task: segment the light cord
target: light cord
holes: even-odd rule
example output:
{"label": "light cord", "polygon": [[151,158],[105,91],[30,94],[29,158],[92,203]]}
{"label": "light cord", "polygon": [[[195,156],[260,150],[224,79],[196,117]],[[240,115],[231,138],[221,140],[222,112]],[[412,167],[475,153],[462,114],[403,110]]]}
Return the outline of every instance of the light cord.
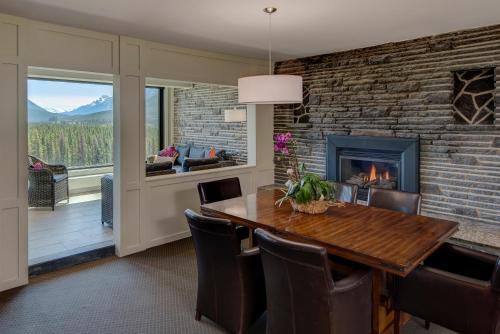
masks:
{"label": "light cord", "polygon": [[269,69],[269,75],[272,75],[272,40],[271,33],[272,35],[271,24],[271,17],[272,13],[269,13],[268,32],[268,51]]}

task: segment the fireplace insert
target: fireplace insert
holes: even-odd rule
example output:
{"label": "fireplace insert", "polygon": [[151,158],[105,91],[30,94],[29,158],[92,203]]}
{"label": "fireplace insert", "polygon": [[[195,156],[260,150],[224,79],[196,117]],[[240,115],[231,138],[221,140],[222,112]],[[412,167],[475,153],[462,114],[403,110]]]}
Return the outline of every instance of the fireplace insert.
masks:
{"label": "fireplace insert", "polygon": [[373,137],[349,136],[342,136],[330,135],[327,139],[327,178],[334,181],[355,184],[359,187],[358,196],[359,200],[366,200],[370,186],[374,187],[414,192],[419,192],[419,179],[418,170],[419,162],[418,139]]}

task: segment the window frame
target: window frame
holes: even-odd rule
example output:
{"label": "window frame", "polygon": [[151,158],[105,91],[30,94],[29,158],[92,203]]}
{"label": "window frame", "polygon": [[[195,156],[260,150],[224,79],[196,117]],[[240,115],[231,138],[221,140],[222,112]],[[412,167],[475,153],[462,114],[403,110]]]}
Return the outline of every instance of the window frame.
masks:
{"label": "window frame", "polygon": [[[149,88],[158,90],[158,107],[159,131],[159,147],[158,151],[162,150],[165,145],[165,100],[164,96],[165,92],[165,87],[153,85],[146,85],[145,90]],[[144,104],[145,112],[146,110],[146,101],[145,99]],[[146,123],[145,126],[146,128]]]}
{"label": "window frame", "polygon": [[[39,81],[56,82],[76,84],[86,84],[108,86],[112,87],[113,108],[112,112],[114,116],[114,81],[100,80],[95,80],[83,78],[79,78],[78,75],[73,76],[69,77],[61,77],[46,75],[48,76],[36,74],[28,74],[26,78],[26,88],[30,81]],[[66,165],[68,171],[72,171],[93,170],[101,168],[111,167],[115,165],[114,158],[115,156],[113,152],[112,158],[112,162],[107,164],[98,165],[80,166],[72,166]],[[28,111],[26,107],[26,122],[28,129],[30,124],[28,120]],[[115,132],[115,120],[113,115],[112,124],[112,131]],[[27,88],[26,95],[26,103],[28,103],[29,97],[29,93]],[[27,130],[26,135],[28,136],[29,129]],[[114,140],[114,133],[113,135],[113,142]],[[114,147],[111,149],[114,150]]]}

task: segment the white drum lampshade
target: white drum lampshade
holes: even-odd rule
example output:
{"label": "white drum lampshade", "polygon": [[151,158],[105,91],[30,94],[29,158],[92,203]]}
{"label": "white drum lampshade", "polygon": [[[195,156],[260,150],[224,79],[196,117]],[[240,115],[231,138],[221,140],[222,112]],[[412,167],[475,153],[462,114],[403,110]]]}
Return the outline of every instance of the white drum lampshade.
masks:
{"label": "white drum lampshade", "polygon": [[238,87],[239,103],[246,104],[289,104],[302,103],[303,95],[303,81],[301,76],[291,75],[260,75],[258,76],[254,76],[239,78],[238,81]]}
{"label": "white drum lampshade", "polygon": [[266,7],[262,10],[269,15],[269,44],[268,48],[269,66],[269,75],[263,75],[244,77],[238,79],[238,87],[239,103],[244,104],[295,104],[302,103],[303,99],[303,80],[301,76],[293,75],[272,75],[272,59],[271,36],[271,15],[278,10],[274,7]]}

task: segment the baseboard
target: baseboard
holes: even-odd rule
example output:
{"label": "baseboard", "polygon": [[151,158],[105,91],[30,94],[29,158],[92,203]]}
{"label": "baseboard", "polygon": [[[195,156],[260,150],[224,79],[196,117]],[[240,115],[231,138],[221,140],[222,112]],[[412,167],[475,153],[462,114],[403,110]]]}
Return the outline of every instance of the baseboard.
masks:
{"label": "baseboard", "polygon": [[150,248],[162,245],[168,243],[176,241],[182,239],[187,238],[191,236],[191,234],[190,230],[186,230],[186,231],[179,232],[174,234],[157,238],[153,239],[150,243],[148,247],[149,248]]}
{"label": "baseboard", "polygon": [[108,245],[102,247],[77,253],[70,255],[65,256],[60,258],[34,264],[29,266],[29,276],[36,276],[70,267],[80,264],[89,262],[115,255],[115,245]]}

